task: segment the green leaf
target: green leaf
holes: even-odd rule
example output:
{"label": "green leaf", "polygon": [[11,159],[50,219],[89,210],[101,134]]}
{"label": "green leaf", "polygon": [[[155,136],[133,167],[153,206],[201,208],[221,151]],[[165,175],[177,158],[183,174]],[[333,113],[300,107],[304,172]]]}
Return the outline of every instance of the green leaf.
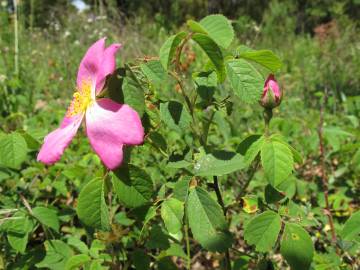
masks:
{"label": "green leaf", "polygon": [[140,117],[144,114],[145,108],[145,100],[143,88],[142,88],[137,80],[131,77],[125,77],[123,81],[122,87],[122,91],[124,96],[123,103],[128,105],[130,106],[137,111]]}
{"label": "green leaf", "polygon": [[149,234],[149,238],[146,242],[145,246],[150,249],[166,249],[170,247],[170,245],[168,237],[163,231],[161,227],[157,225],[153,225],[151,229]]}
{"label": "green leaf", "polygon": [[99,259],[95,260],[92,260],[90,266],[89,270],[106,270],[109,269],[105,266],[102,266],[103,260],[104,259]]}
{"label": "green leaf", "polygon": [[181,179],[175,183],[173,191],[173,197],[183,202],[185,202],[187,199],[189,190],[189,186],[191,179],[191,177],[184,177],[184,179]]}
{"label": "green leaf", "polygon": [[118,68],[113,74],[108,77],[106,85],[107,89],[103,91],[105,94],[104,96],[109,98],[121,104],[126,104],[130,106],[137,111],[141,118],[145,110],[145,106],[144,89],[134,73],[130,68]]}
{"label": "green leaf", "polygon": [[59,231],[60,226],[59,219],[55,210],[44,207],[35,207],[33,210],[33,216],[42,224],[46,226],[55,230],[55,231]]}
{"label": "green leaf", "polygon": [[271,136],[271,139],[279,142],[282,143],[288,147],[291,151],[293,156],[293,160],[298,163],[301,164],[303,163],[303,160],[301,155],[295,148],[288,144],[282,136],[278,134],[275,134]]}
{"label": "green leaf", "polygon": [[212,153],[206,154],[197,159],[194,167],[194,171],[195,175],[200,176],[220,176],[228,174],[245,168],[245,164],[244,161],[243,156],[239,154],[234,152],[220,151],[215,151]]}
{"label": "green leaf", "polygon": [[261,136],[262,137],[258,137],[258,139],[252,142],[250,146],[248,148],[245,153],[244,160],[246,166],[250,166],[253,161],[257,156],[261,149],[265,141],[265,137]]}
{"label": "green leaf", "polygon": [[192,77],[196,85],[196,90],[203,102],[207,102],[204,104],[208,104],[211,103],[213,95],[214,95],[217,85],[217,77],[216,72],[212,71],[207,71],[209,72],[196,72],[192,74]]}
{"label": "green leaf", "polygon": [[274,73],[280,69],[282,65],[282,63],[278,56],[273,53],[272,51],[268,50],[252,50],[244,52],[243,52],[239,54],[239,57],[244,58],[244,59],[253,61],[267,68]]}
{"label": "green leaf", "polygon": [[[275,203],[283,199],[284,197],[284,195],[280,193],[277,189],[275,189],[272,185],[268,184],[265,188],[264,195],[266,203],[271,204],[271,203]],[[282,182],[285,183],[285,182],[286,181]]]}
{"label": "green leaf", "polygon": [[65,270],[70,270],[79,269],[82,265],[86,264],[86,263],[91,261],[91,259],[88,255],[84,254],[79,254],[74,256],[73,256],[69,258],[69,259],[66,263]]}
{"label": "green leaf", "polygon": [[290,223],[286,223],[284,233],[281,242],[281,246],[280,251],[282,255],[290,266],[292,270],[304,270],[309,269],[311,263],[313,258],[314,251],[314,247],[311,239],[308,233],[300,226],[296,224]]}
{"label": "green leaf", "polygon": [[161,216],[164,221],[166,229],[167,229],[169,233],[174,234],[179,233],[177,232],[181,231],[184,212],[184,206],[183,202],[173,198],[170,198],[166,200],[161,204]]}
{"label": "green leaf", "polygon": [[331,253],[315,253],[313,260],[314,264],[313,263],[314,269],[315,270],[339,270],[343,268],[340,268],[342,261],[340,257],[336,253],[332,251]]}
{"label": "green leaf", "polygon": [[98,259],[100,255],[100,251],[104,251],[106,248],[106,244],[103,242],[97,239],[94,239],[91,244],[90,250],[89,251],[89,255],[94,258]]}
{"label": "green leaf", "polygon": [[296,182],[297,180],[295,176],[291,175],[292,176],[287,177],[281,184],[276,187],[277,190],[283,193],[283,195],[290,199],[295,195],[296,191]]}
{"label": "green leaf", "polygon": [[293,167],[293,157],[290,149],[284,144],[277,141],[270,140],[266,140],[262,146],[261,151],[261,160],[265,173],[265,175],[271,185],[276,188],[291,174]]}
{"label": "green leaf", "polygon": [[201,24],[193,20],[189,20],[188,19],[187,24],[191,31],[195,32],[196,33],[208,34]]}
{"label": "green leaf", "polygon": [[224,16],[219,14],[214,14],[216,15],[211,15],[207,16],[200,21],[200,24],[202,27],[215,42],[220,46],[224,48],[228,48],[232,41],[234,37],[234,31],[229,20]]}
{"label": "green leaf", "polygon": [[31,221],[21,213],[19,212],[14,215],[14,219],[8,221],[4,224],[7,234],[7,239],[11,247],[17,251],[23,254],[24,254],[27,246],[29,235],[33,228],[33,225]]}
{"label": "green leaf", "polygon": [[27,144],[24,138],[18,133],[14,132],[1,137],[0,143],[0,166],[3,166],[15,169],[18,169],[22,163],[26,160],[27,152],[28,151]]}
{"label": "green leaf", "polygon": [[64,270],[65,268],[66,263],[69,258],[73,256],[73,252],[71,248],[66,244],[60,240],[48,240],[43,244],[45,245],[46,255],[44,259],[36,265],[39,268],[46,268],[52,270]]}
{"label": "green leaf", "polygon": [[340,235],[341,236],[343,240],[352,240],[357,236],[359,235],[360,231],[360,211],[358,211],[351,215],[351,216],[345,223]]}
{"label": "green leaf", "polygon": [[157,258],[157,260],[161,259],[162,258],[170,256],[170,257],[174,256],[179,257],[185,259],[187,259],[187,256],[184,251],[181,245],[175,243],[171,243],[169,248],[168,249],[161,252]]}
{"label": "green leaf", "polygon": [[203,50],[207,55],[211,62],[214,66],[218,76],[218,80],[222,83],[225,79],[225,75],[226,77],[223,55],[220,48],[219,47],[210,37],[204,34],[201,34],[197,33],[192,36],[192,38]]}
{"label": "green leaf", "polygon": [[245,156],[246,153],[249,149],[251,145],[262,137],[261,135],[257,134],[253,134],[248,136],[240,142],[240,143],[237,148],[236,152],[240,153],[241,155]]}
{"label": "green leaf", "polygon": [[160,61],[156,60],[152,60],[148,62],[140,65],[142,71],[151,83],[158,87],[162,86],[162,85],[165,81],[167,78],[167,73]]}
{"label": "green leaf", "polygon": [[175,53],[177,47],[185,37],[187,33],[183,32],[180,32],[180,33],[170,36],[165,42],[160,49],[159,56],[160,61],[165,70],[167,70]]}
{"label": "green leaf", "polygon": [[162,103],[160,104],[160,108],[161,120],[171,129],[175,130],[179,132],[184,132],[184,130],[187,130],[192,120],[190,114],[182,104],[176,101],[168,101],[170,102]]}
{"label": "green leaf", "polygon": [[88,254],[89,250],[87,246],[84,242],[79,239],[75,237],[69,237],[67,240],[67,244],[74,248],[79,252],[84,254]]}
{"label": "green leaf", "polygon": [[105,181],[101,178],[95,178],[87,183],[80,192],[78,200],[77,211],[79,218],[85,225],[98,229],[105,230],[105,231],[110,229],[110,224],[108,208],[107,207],[104,196],[105,196]]}
{"label": "green leaf", "polygon": [[243,101],[249,103],[254,103],[260,100],[263,91],[264,83],[264,79],[260,72],[250,63],[243,59],[236,59],[227,61],[227,71],[229,78],[231,86],[233,89],[235,94]]}
{"label": "green leaf", "polygon": [[281,228],[281,220],[280,216],[276,213],[272,211],[266,211],[261,214],[254,217],[250,221],[246,226],[244,232],[244,237],[248,244],[255,245],[257,251],[262,252],[266,252],[271,250],[274,245],[276,241]]}
{"label": "green leaf", "polygon": [[112,180],[113,186],[118,198],[125,206],[130,207],[138,207],[147,204],[151,198],[153,194],[153,183],[149,175],[143,170],[133,165],[129,165],[128,167],[122,167],[114,172]]}
{"label": "green leaf", "polygon": [[199,187],[196,187],[190,192],[187,204],[187,210],[190,227],[194,237],[203,247],[211,251],[216,251],[223,252],[232,245],[233,240],[232,236],[228,230],[228,226],[225,219],[220,205],[212,199],[210,195],[203,189]]}

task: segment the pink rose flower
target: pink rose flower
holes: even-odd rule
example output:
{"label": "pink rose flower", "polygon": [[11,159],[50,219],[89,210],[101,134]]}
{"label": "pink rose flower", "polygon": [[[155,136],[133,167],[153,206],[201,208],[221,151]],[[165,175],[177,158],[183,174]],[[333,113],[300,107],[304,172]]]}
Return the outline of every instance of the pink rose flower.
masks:
{"label": "pink rose flower", "polygon": [[73,96],[73,99],[59,128],[50,133],[46,137],[38,155],[37,160],[49,165],[58,161],[61,157],[64,151],[76,134],[78,129],[84,120],[86,124],[86,133],[90,141],[91,146],[100,158],[107,168],[112,170],[121,165],[123,158],[123,149],[124,145],[138,145],[143,143],[144,131],[140,118],[137,112],[129,106],[125,104],[119,104],[108,98],[96,98],[104,88],[106,77],[114,72],[116,68],[115,56],[121,45],[119,44],[113,44],[105,49],[105,37],[94,43],[87,51],[79,66],[77,78],[77,87]]}

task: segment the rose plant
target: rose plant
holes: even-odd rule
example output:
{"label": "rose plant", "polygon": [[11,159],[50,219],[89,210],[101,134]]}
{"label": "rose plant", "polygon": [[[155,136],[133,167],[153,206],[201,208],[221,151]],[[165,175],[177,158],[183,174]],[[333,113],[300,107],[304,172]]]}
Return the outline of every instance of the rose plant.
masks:
{"label": "rose plant", "polygon": [[[23,206],[20,211],[14,208],[1,213],[7,218],[0,228],[15,253],[28,253],[28,257],[12,264],[13,269],[165,269],[195,269],[194,257],[211,257],[214,269],[269,269],[289,267],[296,270],[318,269],[320,258],[314,247],[314,228],[332,225],[323,217],[332,215],[328,208],[312,213],[295,196],[301,181],[295,177],[295,168],[303,163],[300,153],[288,142],[288,138],[276,132],[272,126],[272,118],[279,113],[281,102],[286,103],[283,86],[275,78],[282,66],[281,59],[270,50],[255,50],[245,46],[231,47],[235,36],[230,20],[221,15],[210,15],[199,21],[189,20],[185,31],[170,36],[159,50],[159,56],[139,58],[117,67],[115,57],[121,58],[120,43],[106,47],[104,37],[91,45],[80,62],[73,99],[59,128],[46,135],[42,146],[36,145],[38,176],[44,181],[53,181],[58,197],[68,196],[57,211],[51,206],[57,202],[39,205],[27,199],[25,190],[19,196]],[[350,249],[358,244],[355,239],[359,234],[359,211],[348,219],[332,240],[326,238],[323,249],[345,261],[351,259]],[[18,170],[27,154],[17,149],[33,143],[31,136],[25,133],[12,133],[2,140],[0,147],[8,149],[8,159],[0,158],[1,164],[13,170]],[[261,133],[238,134],[238,126],[229,124],[228,119],[233,118],[241,124],[241,114],[234,115],[234,111],[241,112],[242,106],[250,106],[261,124],[256,127]],[[62,172],[79,191],[74,200],[56,180]],[[86,134],[93,150],[86,146],[77,144],[74,138],[83,122],[84,132],[79,134],[79,141]],[[39,246],[30,246],[27,241],[32,237],[39,242]],[[259,189],[259,194],[249,193],[250,187]],[[65,151],[73,139],[75,146]]]}

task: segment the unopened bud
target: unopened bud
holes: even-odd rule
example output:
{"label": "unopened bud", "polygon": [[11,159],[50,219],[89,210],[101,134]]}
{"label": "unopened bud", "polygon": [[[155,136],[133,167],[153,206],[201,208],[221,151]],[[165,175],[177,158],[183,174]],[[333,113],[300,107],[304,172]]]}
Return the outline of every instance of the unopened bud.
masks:
{"label": "unopened bud", "polygon": [[268,109],[272,109],[280,105],[282,98],[282,93],[278,84],[273,74],[270,74],[267,79],[265,83],[263,93],[261,98],[260,103],[263,107]]}

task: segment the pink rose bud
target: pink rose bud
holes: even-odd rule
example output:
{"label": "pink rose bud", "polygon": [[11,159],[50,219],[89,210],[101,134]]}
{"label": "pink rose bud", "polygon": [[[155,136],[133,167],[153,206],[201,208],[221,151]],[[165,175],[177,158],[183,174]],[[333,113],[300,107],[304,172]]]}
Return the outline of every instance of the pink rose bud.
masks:
{"label": "pink rose bud", "polygon": [[268,109],[272,109],[280,105],[282,98],[282,93],[278,84],[273,74],[270,74],[267,79],[265,83],[263,93],[261,98],[260,103],[263,107]]}

